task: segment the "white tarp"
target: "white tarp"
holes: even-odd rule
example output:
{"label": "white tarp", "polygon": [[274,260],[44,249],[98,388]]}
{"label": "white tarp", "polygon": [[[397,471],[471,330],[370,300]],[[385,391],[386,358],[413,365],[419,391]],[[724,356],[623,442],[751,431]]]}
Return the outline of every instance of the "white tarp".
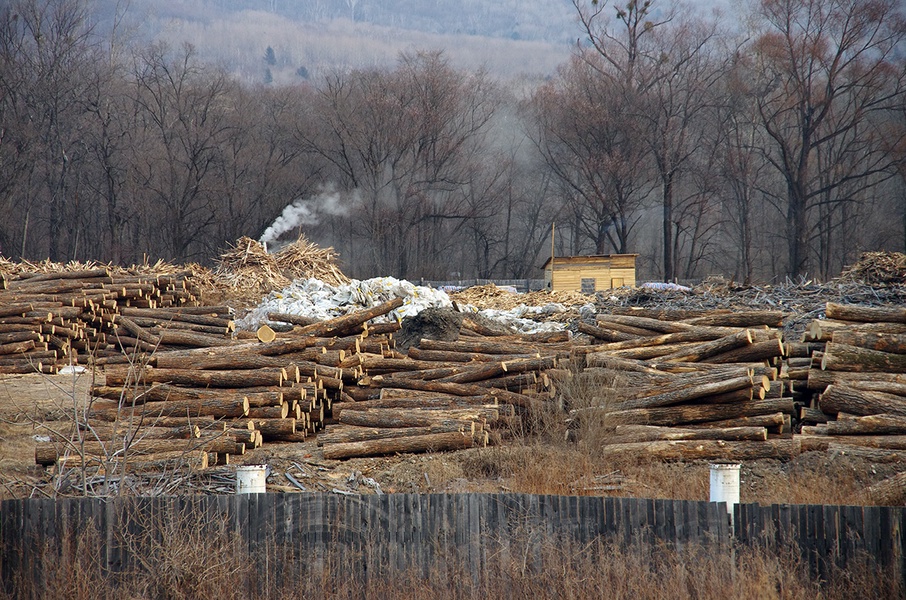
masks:
{"label": "white tarp", "polygon": [[[415,315],[428,308],[452,308],[453,304],[445,291],[423,286],[417,286],[408,281],[389,277],[380,277],[362,281],[356,280],[341,286],[333,286],[316,279],[296,280],[289,286],[278,292],[273,292],[264,298],[260,304],[236,322],[240,329],[253,330],[268,321],[267,313],[285,313],[324,320],[375,306],[397,297],[404,298],[404,305],[378,320],[401,320],[406,317]],[[460,310],[477,313],[505,324],[522,333],[560,330],[566,328],[563,323],[534,321],[531,317],[539,315],[550,315],[568,310],[563,305],[552,303],[542,307],[521,305],[511,310],[479,310],[470,305],[459,305]]]}

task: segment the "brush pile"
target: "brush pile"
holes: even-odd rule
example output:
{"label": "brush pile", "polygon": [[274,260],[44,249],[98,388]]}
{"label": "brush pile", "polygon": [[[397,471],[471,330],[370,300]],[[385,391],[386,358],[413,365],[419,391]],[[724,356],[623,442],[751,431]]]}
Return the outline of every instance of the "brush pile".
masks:
{"label": "brush pile", "polygon": [[293,280],[314,278],[332,285],[348,284],[349,279],[342,273],[337,265],[337,255],[333,248],[321,248],[301,235],[296,241],[283,247],[276,254],[270,254],[262,243],[247,237],[241,237],[232,248],[223,253],[215,272],[217,282],[230,290],[233,295],[239,294],[256,301],[266,294],[289,286]]}

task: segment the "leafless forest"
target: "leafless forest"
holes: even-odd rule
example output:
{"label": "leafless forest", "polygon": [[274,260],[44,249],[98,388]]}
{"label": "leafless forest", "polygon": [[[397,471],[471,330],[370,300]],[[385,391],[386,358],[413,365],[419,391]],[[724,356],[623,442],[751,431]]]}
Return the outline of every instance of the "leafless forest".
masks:
{"label": "leafless forest", "polygon": [[[5,258],[67,260],[212,262],[240,235],[277,241],[300,233],[340,251],[345,273],[355,276],[391,275],[413,279],[540,277],[539,266],[549,254],[553,223],[557,253],[639,253],[639,279],[688,280],[719,274],[742,281],[832,277],[865,250],[904,250],[906,243],[906,19],[898,0],[749,0],[735,17],[736,27],[669,0],[562,3],[572,47],[521,3],[505,3],[519,29],[469,30],[468,21],[447,32],[435,24],[395,23],[390,13],[361,22],[378,4],[354,1],[305,3],[309,29],[255,28],[250,16],[248,33],[184,23],[151,39],[135,33],[135,16],[124,3],[102,3],[104,12],[85,0],[10,0],[0,5],[0,251]],[[210,58],[211,35],[223,46],[256,53],[252,68]],[[410,41],[392,65],[376,59],[394,37]],[[357,39],[358,62],[326,43],[331,36],[342,45]],[[530,68],[500,69],[509,53],[520,54]],[[284,2],[263,2],[259,10],[275,12]],[[496,23],[491,10],[471,24]],[[444,32],[454,46],[437,48]],[[317,39],[317,51],[297,40]]]}

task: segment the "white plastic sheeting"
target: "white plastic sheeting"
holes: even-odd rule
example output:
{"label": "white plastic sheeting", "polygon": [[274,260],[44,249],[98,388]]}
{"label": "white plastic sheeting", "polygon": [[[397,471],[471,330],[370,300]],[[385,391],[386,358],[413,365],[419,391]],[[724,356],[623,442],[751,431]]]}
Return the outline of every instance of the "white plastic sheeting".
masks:
{"label": "white plastic sheeting", "polygon": [[[260,304],[236,322],[240,329],[253,330],[268,321],[268,313],[285,313],[325,320],[374,306],[401,296],[405,301],[401,307],[378,319],[383,321],[398,320],[415,315],[428,308],[452,308],[453,304],[445,291],[423,286],[417,286],[408,281],[389,277],[380,277],[362,281],[353,280],[347,285],[333,286],[316,279],[297,280],[279,292],[273,292],[264,298]],[[458,305],[461,311],[477,313],[505,324],[522,333],[560,330],[565,328],[565,324],[549,321],[538,322],[531,317],[547,316],[566,311],[566,307],[555,302],[542,307],[520,305],[512,310],[480,310],[470,305]]]}
{"label": "white plastic sheeting", "polygon": [[264,298],[260,304],[236,323],[242,329],[256,329],[260,324],[268,322],[267,314],[271,312],[285,313],[324,320],[375,306],[397,297],[404,298],[404,305],[378,320],[389,321],[415,315],[427,308],[437,308],[452,307],[452,302],[445,292],[427,287],[417,286],[407,281],[389,277],[381,277],[363,281],[353,280],[343,286],[332,286],[314,278],[296,280],[289,286],[278,292],[273,292]]}

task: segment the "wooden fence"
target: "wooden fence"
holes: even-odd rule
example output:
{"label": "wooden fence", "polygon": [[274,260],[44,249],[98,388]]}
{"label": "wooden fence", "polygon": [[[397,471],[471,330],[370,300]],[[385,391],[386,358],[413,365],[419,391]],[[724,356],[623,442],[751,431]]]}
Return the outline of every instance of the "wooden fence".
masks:
{"label": "wooden fence", "polygon": [[251,495],[142,498],[29,499],[0,501],[0,572],[5,589],[10,590],[15,574],[43,572],[45,564],[73,562],[75,552],[91,555],[105,572],[116,573],[135,567],[137,558],[154,554],[154,546],[198,542],[213,553],[223,543],[245,556],[268,563],[267,573],[299,572],[280,561],[297,561],[301,556],[312,577],[331,563],[343,565],[351,577],[367,577],[398,569],[434,570],[441,568],[469,575],[477,582],[518,562],[529,568],[541,569],[554,551],[562,556],[579,556],[602,538],[624,543],[663,543],[682,550],[686,544],[711,545],[721,551],[735,544],[798,544],[804,556],[819,574],[831,561],[842,563],[865,554],[902,571],[906,549],[901,532],[906,508],[773,505],[737,505],[733,535],[724,503],[626,498],[490,494],[414,495],[261,494]]}

